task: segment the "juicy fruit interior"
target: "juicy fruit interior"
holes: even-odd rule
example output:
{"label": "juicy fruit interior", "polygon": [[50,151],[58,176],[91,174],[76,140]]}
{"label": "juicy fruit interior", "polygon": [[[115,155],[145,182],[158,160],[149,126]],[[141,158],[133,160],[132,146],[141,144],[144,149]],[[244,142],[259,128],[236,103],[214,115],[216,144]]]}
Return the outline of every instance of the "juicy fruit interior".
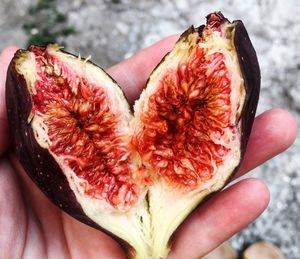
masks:
{"label": "juicy fruit interior", "polygon": [[213,53],[205,58],[205,50],[196,45],[186,62],[169,71],[163,75],[155,92],[149,98],[147,106],[140,119],[145,128],[135,136],[133,141],[138,152],[142,155],[144,163],[158,177],[163,178],[168,184],[185,192],[192,190],[213,177],[218,167],[222,165],[230,149],[230,139],[226,139],[226,133],[234,137],[236,121],[231,119],[231,86],[230,73],[224,63],[224,55],[220,53]]}
{"label": "juicy fruit interior", "polygon": [[221,188],[240,162],[240,117],[245,97],[245,90],[233,43],[234,26],[227,21],[216,18],[204,28],[201,36],[194,30],[181,38],[170,53],[152,74],[146,87],[134,108],[134,118],[131,114],[125,99],[115,83],[106,76],[104,81],[98,80],[99,69],[89,62],[61,52],[58,46],[32,47],[28,55],[34,66],[34,75],[29,88],[32,98],[33,106],[29,121],[32,125],[37,142],[43,147],[48,148],[65,173],[72,189],[87,216],[105,229],[129,243],[134,249],[137,258],[156,258],[165,257],[168,252],[168,242],[172,234],[183,220],[199,203],[207,194]]}

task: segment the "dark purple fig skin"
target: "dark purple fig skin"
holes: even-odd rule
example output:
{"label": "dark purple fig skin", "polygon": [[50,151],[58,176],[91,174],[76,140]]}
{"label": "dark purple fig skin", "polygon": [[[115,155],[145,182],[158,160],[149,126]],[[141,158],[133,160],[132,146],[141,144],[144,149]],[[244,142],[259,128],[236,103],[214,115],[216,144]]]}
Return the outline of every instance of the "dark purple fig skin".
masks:
{"label": "dark purple fig skin", "polygon": [[32,180],[41,190],[54,204],[79,221],[103,232],[115,239],[123,248],[130,255],[134,254],[134,251],[128,243],[112,234],[107,230],[102,228],[86,216],[80,204],[78,203],[74,194],[70,187],[66,177],[58,164],[51,155],[48,150],[41,147],[35,139],[30,123],[28,123],[28,118],[32,108],[32,101],[24,77],[16,72],[16,61],[24,50],[19,49],[16,53],[8,68],[6,84],[6,103],[12,148],[25,171]]}
{"label": "dark purple fig skin", "polygon": [[257,57],[256,52],[251,42],[248,34],[244,25],[242,21],[238,20],[233,22],[236,23],[235,30],[234,39],[234,43],[239,60],[240,68],[243,75],[244,83],[246,90],[246,97],[242,113],[242,141],[241,145],[242,157],[244,156],[254,120],[259,98],[261,79],[260,69]]}

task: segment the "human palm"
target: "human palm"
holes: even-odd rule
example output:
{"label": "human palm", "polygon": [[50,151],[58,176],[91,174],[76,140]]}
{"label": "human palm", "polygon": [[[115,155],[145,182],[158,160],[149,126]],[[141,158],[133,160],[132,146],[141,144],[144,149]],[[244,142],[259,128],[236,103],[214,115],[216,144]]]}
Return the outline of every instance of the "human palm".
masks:
{"label": "human palm", "polygon": [[[9,140],[5,103],[5,83],[7,67],[16,49],[12,46],[3,50],[0,57],[0,259],[29,258],[53,258],[57,259],[64,258],[113,259],[126,258],[120,246],[112,239],[106,235],[77,221],[54,206],[31,181],[21,168],[14,156],[10,151]],[[199,207],[182,225],[176,233],[169,259],[199,258],[204,255],[254,220],[267,206],[269,199],[269,192],[263,181],[256,179],[244,179],[231,186],[215,195]],[[258,116],[254,123],[245,158],[236,177],[240,176],[281,152],[292,144],[296,136],[296,123],[294,119],[288,112],[281,109],[272,109]],[[158,62],[172,46],[178,37],[173,36],[165,39],[122,62],[110,68],[107,72],[120,84],[131,104],[138,97],[150,73]]]}

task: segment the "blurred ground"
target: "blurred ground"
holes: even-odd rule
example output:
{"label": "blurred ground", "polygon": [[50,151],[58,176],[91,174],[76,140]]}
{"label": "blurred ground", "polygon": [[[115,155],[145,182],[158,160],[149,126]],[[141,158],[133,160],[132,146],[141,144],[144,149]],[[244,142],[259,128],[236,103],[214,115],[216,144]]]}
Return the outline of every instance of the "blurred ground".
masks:
{"label": "blurred ground", "polygon": [[[68,17],[67,23],[76,29],[78,33],[58,39],[67,45],[67,50],[76,53],[81,53],[83,57],[91,54],[94,61],[103,67],[107,67],[127,57],[145,47],[168,35],[181,32],[191,24],[199,25],[205,22],[204,18],[210,11],[221,10],[228,19],[242,19],[249,33],[257,52],[261,67],[262,77],[262,89],[258,113],[273,107],[283,107],[289,110],[300,120],[300,54],[299,50],[300,42],[300,0],[261,0],[245,1],[241,0],[205,1],[190,0],[168,1],[157,1],[104,0],[100,1],[92,0],[81,0],[67,1],[59,1],[58,9]],[[272,199],[268,210],[257,220],[247,228],[232,238],[231,242],[235,248],[241,249],[246,245],[259,239],[264,239],[279,245],[288,259],[300,259],[300,222],[299,218],[300,204],[300,161],[298,157],[300,142],[299,137],[294,146],[284,153],[254,171],[251,176],[263,178],[268,184],[271,190]],[[27,8],[35,1],[25,0],[0,0],[0,50],[7,45],[12,44],[23,47],[27,39],[21,27],[27,17]]]}

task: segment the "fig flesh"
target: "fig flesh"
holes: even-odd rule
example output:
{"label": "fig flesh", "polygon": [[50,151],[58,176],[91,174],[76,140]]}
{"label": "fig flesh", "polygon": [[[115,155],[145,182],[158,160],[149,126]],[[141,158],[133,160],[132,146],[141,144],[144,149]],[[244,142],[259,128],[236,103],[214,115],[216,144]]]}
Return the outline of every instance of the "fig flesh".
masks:
{"label": "fig flesh", "polygon": [[91,62],[62,51],[61,47],[54,44],[43,47],[33,46],[26,50],[19,50],[10,64],[7,77],[6,100],[9,121],[17,156],[28,175],[55,204],[77,219],[111,235],[123,245],[129,258],[165,258],[169,253],[171,236],[182,222],[208,195],[221,189],[237,170],[243,157],[254,119],[260,88],[260,74],[256,55],[242,21],[229,22],[221,13],[213,13],[207,16],[207,24],[197,28],[192,27],[182,34],[172,50],[153,71],[139,99],[135,104],[133,114],[118,84],[100,68]]}

